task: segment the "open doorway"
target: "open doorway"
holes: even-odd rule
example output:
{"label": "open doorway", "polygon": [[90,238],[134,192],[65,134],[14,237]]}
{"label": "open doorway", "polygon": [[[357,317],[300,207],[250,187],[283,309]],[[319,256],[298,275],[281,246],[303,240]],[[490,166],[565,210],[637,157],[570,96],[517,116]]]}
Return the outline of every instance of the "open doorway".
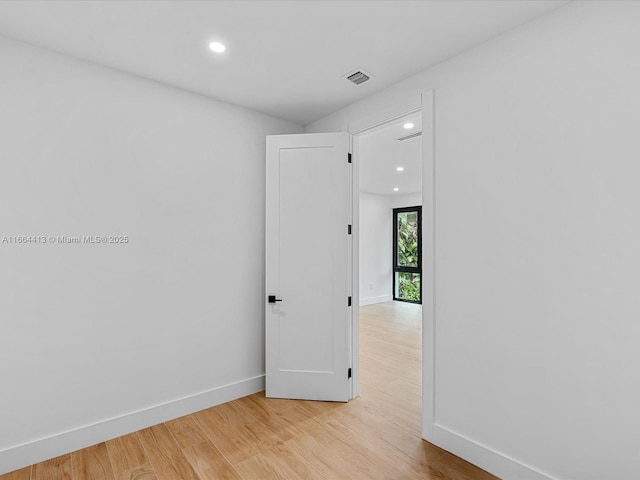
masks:
{"label": "open doorway", "polygon": [[356,135],[359,169],[359,289],[361,306],[396,300],[405,300],[421,303],[421,246],[422,170],[421,112],[415,112],[409,115],[390,121]]}
{"label": "open doorway", "polygon": [[372,403],[371,408],[383,410],[383,405],[394,405],[391,410],[384,409],[402,429],[421,438],[422,392],[422,242],[421,236],[422,200],[422,111],[415,111],[357,134],[354,138],[358,164],[359,204],[359,298],[360,396],[366,401]]}

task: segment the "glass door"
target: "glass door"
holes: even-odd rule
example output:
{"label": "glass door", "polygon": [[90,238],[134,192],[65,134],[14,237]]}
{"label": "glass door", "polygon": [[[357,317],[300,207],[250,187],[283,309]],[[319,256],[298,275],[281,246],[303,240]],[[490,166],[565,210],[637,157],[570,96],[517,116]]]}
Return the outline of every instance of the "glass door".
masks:
{"label": "glass door", "polygon": [[394,227],[393,236],[393,264],[394,268],[393,279],[393,299],[406,302],[421,303],[421,277],[422,269],[421,254],[422,250],[421,239],[421,206],[393,209],[393,223]]}

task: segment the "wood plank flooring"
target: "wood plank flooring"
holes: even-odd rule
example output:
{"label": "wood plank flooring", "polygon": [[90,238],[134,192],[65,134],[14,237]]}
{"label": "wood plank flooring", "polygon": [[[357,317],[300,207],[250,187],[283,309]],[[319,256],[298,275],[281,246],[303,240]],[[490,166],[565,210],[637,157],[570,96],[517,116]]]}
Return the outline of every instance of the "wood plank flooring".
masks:
{"label": "wood plank flooring", "polygon": [[361,307],[361,396],[347,404],[269,399],[259,393],[202,411],[1,476],[0,480],[142,480],[285,479],[333,480],[374,479],[490,480],[496,477],[421,439],[421,319],[420,306],[396,302]]}

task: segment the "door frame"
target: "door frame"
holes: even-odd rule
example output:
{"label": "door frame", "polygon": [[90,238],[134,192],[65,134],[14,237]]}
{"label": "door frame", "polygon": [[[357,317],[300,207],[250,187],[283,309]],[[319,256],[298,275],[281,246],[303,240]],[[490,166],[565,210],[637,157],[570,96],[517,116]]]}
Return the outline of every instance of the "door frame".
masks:
{"label": "door frame", "polygon": [[430,90],[398,101],[393,106],[366,117],[347,123],[347,129],[351,139],[351,150],[353,154],[352,177],[353,244],[352,287],[353,304],[352,315],[352,356],[351,361],[353,372],[351,387],[351,399],[359,396],[359,303],[360,299],[359,284],[359,241],[360,235],[359,212],[359,165],[358,136],[372,129],[414,113],[422,111],[422,184],[423,188],[422,215],[422,244],[432,246],[422,251],[422,267],[423,273],[421,278],[422,292],[422,375],[423,387],[422,410],[422,437],[428,440],[433,438],[435,418],[435,270],[435,208],[434,91]]}

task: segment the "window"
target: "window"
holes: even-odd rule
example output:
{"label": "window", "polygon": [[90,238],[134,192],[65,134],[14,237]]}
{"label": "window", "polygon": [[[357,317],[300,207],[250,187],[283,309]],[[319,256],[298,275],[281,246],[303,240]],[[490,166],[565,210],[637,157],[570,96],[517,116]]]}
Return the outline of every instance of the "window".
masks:
{"label": "window", "polygon": [[422,250],[421,239],[421,206],[393,209],[393,250],[393,299],[406,302],[421,303],[421,275],[422,271],[421,254]]}

